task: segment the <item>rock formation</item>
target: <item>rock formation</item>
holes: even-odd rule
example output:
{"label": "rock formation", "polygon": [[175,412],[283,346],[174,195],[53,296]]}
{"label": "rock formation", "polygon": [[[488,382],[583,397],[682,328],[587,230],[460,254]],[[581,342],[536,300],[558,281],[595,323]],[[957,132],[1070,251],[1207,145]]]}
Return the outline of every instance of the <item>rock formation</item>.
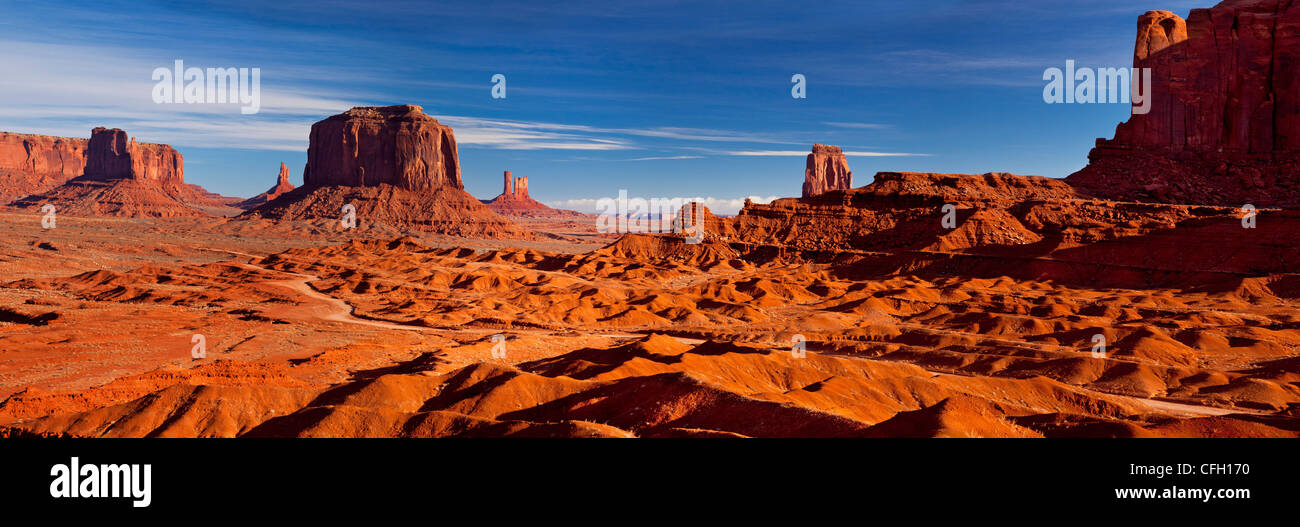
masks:
{"label": "rock formation", "polygon": [[49,190],[73,178],[83,174],[86,160],[85,153],[88,141],[84,139],[0,132],[0,203],[7,203],[20,197]]}
{"label": "rock formation", "polygon": [[1284,0],[1229,0],[1209,9],[1193,9],[1186,21],[1167,11],[1150,11],[1139,18],[1133,66],[1152,69],[1151,110],[1146,114],[1137,114],[1118,126],[1112,140],[1099,139],[1089,156],[1089,166],[1069,177],[1070,183],[1087,194],[1114,199],[1223,205],[1300,206],[1300,60],[1300,6]]}
{"label": "rock formation", "polygon": [[807,158],[805,177],[802,194],[803,197],[813,197],[831,190],[840,190],[852,188],[852,173],[848,166],[845,156],[839,147],[827,145],[815,144]]}
{"label": "rock formation", "polygon": [[884,172],[876,175],[874,183],[860,188],[830,191],[813,198],[782,198],[765,205],[748,202],[734,219],[704,214],[708,241],[722,241],[750,262],[777,260],[836,262],[848,274],[883,277],[902,273],[923,276],[1009,277],[1018,280],[1053,280],[1063,284],[1134,288],[1167,287],[1236,287],[1244,277],[1300,271],[1300,250],[1286,239],[1300,230],[1300,212],[1261,211],[1259,228],[1244,237],[1239,208],[1149,203],[1128,203],[1081,198],[1069,184],[1057,179],[999,173],[977,175]]}
{"label": "rock formation", "polygon": [[459,236],[486,238],[532,238],[532,233],[497,214],[463,190],[454,132],[425,114],[420,106],[401,105],[384,107],[357,107],[312,125],[303,185],[246,213],[247,219],[302,220],[326,220],[336,225],[344,205],[353,205],[358,225],[377,223],[390,227]]}
{"label": "rock formation", "polygon": [[[521,176],[523,177],[516,178],[512,194],[515,198],[524,199],[531,199],[528,192],[528,176]],[[507,177],[508,177],[510,171],[506,171]]]}
{"label": "rock formation", "polygon": [[282,161],[275,186],[265,192],[253,197],[235,204],[236,207],[247,210],[258,207],[275,199],[291,191],[295,188],[289,181],[289,172],[287,167]]}
{"label": "rock formation", "polygon": [[149,182],[153,187],[177,193],[184,182],[183,158],[175,149],[168,145],[138,143],[123,130],[100,127],[93,129],[86,152],[85,177],[99,181],[129,179]]}
{"label": "rock formation", "polygon": [[491,200],[484,202],[493,210],[500,214],[511,216],[523,216],[534,217],[567,215],[573,211],[561,211],[550,207],[531,198],[528,189],[528,176],[512,177],[511,171],[505,171],[503,190],[501,194]]}
{"label": "rock formation", "polygon": [[519,200],[517,201],[531,200],[528,191],[528,176],[512,177],[511,171],[506,170],[503,175],[504,183],[502,194],[493,200]]}
{"label": "rock formation", "polygon": [[55,144],[66,140],[67,150],[58,152],[65,173],[77,166],[76,145],[85,144],[80,151],[81,174],[55,187],[25,196],[11,203],[16,207],[35,210],[46,204],[54,205],[58,213],[79,216],[158,217],[202,216],[209,214],[228,214],[230,200],[184,182],[183,156],[170,145],[137,142],[122,130],[99,127],[92,130],[90,140],[56,138]]}
{"label": "rock formation", "polygon": [[408,190],[418,191],[439,188],[463,189],[456,145],[452,130],[423,113],[422,107],[412,105],[382,107],[359,107],[315,123],[311,129],[307,166],[304,175],[304,185],[370,187],[386,184]]}

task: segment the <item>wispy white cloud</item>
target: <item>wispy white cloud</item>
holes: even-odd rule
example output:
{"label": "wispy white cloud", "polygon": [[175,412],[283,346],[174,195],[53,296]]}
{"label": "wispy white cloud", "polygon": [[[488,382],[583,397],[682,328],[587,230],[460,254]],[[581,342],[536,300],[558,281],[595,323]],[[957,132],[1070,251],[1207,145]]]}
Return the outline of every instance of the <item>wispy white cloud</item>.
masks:
{"label": "wispy white cloud", "polygon": [[873,123],[834,122],[823,122],[824,125],[841,128],[862,129],[884,129],[889,128],[889,125]]}
{"label": "wispy white cloud", "polygon": [[723,130],[679,127],[617,128],[560,123],[484,118],[454,115],[436,115],[437,120],[454,127],[459,143],[493,148],[526,150],[547,149],[591,150],[616,150],[638,148],[634,138],[665,139],[686,142],[717,142],[789,144],[789,139],[781,139],[774,135]]}
{"label": "wispy white cloud", "polygon": [[[801,157],[809,155],[810,152],[806,150],[763,150],[759,151],[733,151],[723,152],[727,155],[738,156],[767,157]],[[855,151],[845,151],[844,154],[849,157],[928,157],[933,154],[907,153],[879,152]]]}
{"label": "wispy white cloud", "polygon": [[590,133],[582,127],[547,123],[491,119],[463,116],[450,116],[438,115],[437,120],[454,128],[458,144],[508,150],[626,150],[636,148],[631,142],[623,139],[604,137]]}
{"label": "wispy white cloud", "polygon": [[[701,202],[715,214],[726,215],[733,215],[739,212],[744,205],[745,200],[749,199],[755,203],[769,203],[779,198],[778,196],[761,197],[757,196],[751,196],[739,198],[692,197],[629,196],[630,198],[641,197],[645,199],[655,198],[662,200],[681,200],[681,202]],[[552,207],[594,214],[601,212],[597,207],[599,200],[607,198],[580,198],[574,199],[551,201],[546,204]],[[616,199],[616,197],[610,197],[609,199]]]}
{"label": "wispy white cloud", "polygon": [[[161,142],[179,146],[301,151],[306,149],[310,126],[315,121],[358,104],[351,96],[281,82],[273,69],[262,69],[260,113],[253,115],[241,115],[238,104],[156,104],[152,98],[154,68],[174,66],[172,60],[146,59],[147,51],[0,40],[0,47],[9,51],[0,56],[0,70],[21,73],[0,77],[0,130],[86,137],[94,126],[121,127],[141,141]],[[254,65],[186,61],[186,67],[258,67]]]}
{"label": "wispy white cloud", "polygon": [[703,156],[691,155],[679,155],[675,156],[659,156],[643,157],[627,159],[627,161],[640,161],[663,160],[673,160],[696,159],[704,158]]}

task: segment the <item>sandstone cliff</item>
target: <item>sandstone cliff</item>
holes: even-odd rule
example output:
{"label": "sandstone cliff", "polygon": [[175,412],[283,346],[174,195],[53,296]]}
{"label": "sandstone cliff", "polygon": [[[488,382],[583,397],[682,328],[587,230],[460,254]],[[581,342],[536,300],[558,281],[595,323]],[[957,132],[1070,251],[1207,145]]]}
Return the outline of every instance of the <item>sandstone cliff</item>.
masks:
{"label": "sandstone cliff", "polygon": [[229,198],[214,195],[184,181],[183,156],[169,145],[135,142],[124,130],[99,127],[92,130],[89,140],[54,138],[65,142],[71,150],[59,153],[65,172],[77,166],[75,146],[85,144],[80,151],[80,174],[56,186],[30,194],[12,202],[13,206],[24,209],[37,209],[46,204],[55,205],[57,213],[79,216],[154,217],[179,217],[229,213]]}
{"label": "sandstone cliff", "polygon": [[849,169],[845,156],[839,147],[827,145],[815,144],[807,158],[805,176],[802,193],[802,197],[813,197],[831,190],[840,190],[852,188],[852,173]]}
{"label": "sandstone cliff", "polygon": [[383,107],[357,107],[314,124],[311,128],[307,167],[304,173],[304,185],[361,187],[387,184],[409,190],[427,190],[446,187],[463,189],[456,144],[452,130],[425,114],[420,106],[400,105]]}
{"label": "sandstone cliff", "polygon": [[871,186],[830,191],[812,198],[782,198],[768,204],[747,203],[734,219],[705,214],[707,243],[724,243],[747,261],[821,261],[834,263],[842,273],[858,276],[883,277],[904,273],[923,276],[1010,277],[1016,279],[1051,280],[1066,284],[1134,288],[1185,286],[1191,283],[1204,290],[1230,290],[1240,286],[1245,278],[1300,271],[1300,249],[1286,240],[1300,230],[1300,211],[1260,211],[1259,227],[1244,235],[1238,208],[1106,201],[1081,197],[1063,180],[998,173],[976,175],[890,172],[877,174]]}
{"label": "sandstone cliff", "polygon": [[87,139],[70,138],[0,132],[0,204],[7,203],[17,198],[51,189],[72,178],[79,176],[84,172]]}
{"label": "sandstone cliff", "polygon": [[85,177],[99,181],[122,179],[132,179],[150,182],[151,186],[171,192],[179,191],[184,182],[183,157],[169,145],[138,143],[123,130],[99,127],[93,130],[86,151]]}
{"label": "sandstone cliff", "polygon": [[1152,108],[1148,114],[1135,115],[1118,126],[1113,140],[1099,139],[1089,158],[1089,165],[1068,180],[1086,194],[1114,199],[1223,205],[1300,206],[1300,59],[1300,7],[1289,0],[1230,0],[1209,9],[1194,9],[1186,20],[1166,11],[1151,11],[1139,17],[1133,66],[1152,69]]}
{"label": "sandstone cliff", "polygon": [[315,123],[312,127],[303,185],[243,214],[247,219],[300,220],[338,224],[344,205],[354,206],[358,225],[377,223],[391,227],[465,237],[532,239],[533,233],[504,218],[464,191],[453,131],[425,114],[420,106],[401,105],[384,107],[358,107]]}

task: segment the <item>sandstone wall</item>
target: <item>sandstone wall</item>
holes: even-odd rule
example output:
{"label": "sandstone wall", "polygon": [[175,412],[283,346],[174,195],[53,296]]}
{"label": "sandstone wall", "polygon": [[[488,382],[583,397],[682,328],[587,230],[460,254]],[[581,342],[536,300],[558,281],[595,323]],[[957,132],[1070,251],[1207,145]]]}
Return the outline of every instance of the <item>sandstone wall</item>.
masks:
{"label": "sandstone wall", "polygon": [[422,107],[413,105],[382,107],[359,107],[315,123],[312,127],[304,180],[306,185],[366,187],[387,184],[410,190],[429,190],[442,187],[450,187],[463,190],[456,144],[452,130],[423,113]]}

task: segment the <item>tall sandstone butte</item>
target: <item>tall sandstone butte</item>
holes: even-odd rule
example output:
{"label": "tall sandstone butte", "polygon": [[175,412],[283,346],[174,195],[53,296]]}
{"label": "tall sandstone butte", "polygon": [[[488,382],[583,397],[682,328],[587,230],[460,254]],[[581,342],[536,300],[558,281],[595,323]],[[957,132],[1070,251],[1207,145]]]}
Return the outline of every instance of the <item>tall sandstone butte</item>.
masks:
{"label": "tall sandstone butte", "polygon": [[88,143],[86,139],[0,132],[0,205],[30,194],[43,192],[83,174],[86,160],[86,149]]}
{"label": "tall sandstone butte", "polygon": [[424,114],[420,105],[399,105],[383,107],[358,107],[315,123],[311,128],[307,166],[304,172],[304,185],[366,187],[387,184],[409,190],[427,190],[450,187],[463,190],[456,144],[451,128]]}
{"label": "tall sandstone butte", "polygon": [[1067,180],[1084,193],[1109,199],[1225,205],[1300,206],[1300,5],[1288,0],[1229,0],[1209,9],[1193,9],[1186,20],[1166,11],[1152,11],[1140,16],[1134,55],[1134,67],[1152,68],[1152,106],[1149,113],[1136,115],[1118,126],[1113,140],[1099,139],[1089,156],[1089,165]]}
{"label": "tall sandstone butte", "polygon": [[209,213],[205,208],[226,208],[226,202],[231,200],[207,192],[200,187],[185,184],[182,155],[169,145],[135,142],[124,130],[99,127],[92,130],[90,139],[84,142],[82,174],[54,187],[19,198],[11,203],[14,207],[32,209],[48,204],[56,206],[59,213],[80,216],[152,217],[202,216]]}
{"label": "tall sandstone butte", "polygon": [[815,144],[807,158],[805,177],[802,192],[803,197],[813,197],[831,190],[842,190],[852,188],[852,173],[848,166],[846,158],[841,149],[835,146]]}
{"label": "tall sandstone butte", "polygon": [[327,221],[337,226],[341,208],[351,204],[360,225],[415,230],[457,236],[493,239],[534,239],[533,233],[500,216],[464,190],[453,130],[425,114],[419,105],[399,105],[382,107],[357,107],[315,123],[311,130],[303,185],[245,213],[244,217],[283,220]]}
{"label": "tall sandstone butte", "polygon": [[86,152],[85,175],[89,180],[106,181],[120,179],[130,179],[146,182],[159,189],[169,193],[178,193],[184,184],[183,158],[180,153],[169,145],[144,143],[138,143],[122,129],[93,128]]}

